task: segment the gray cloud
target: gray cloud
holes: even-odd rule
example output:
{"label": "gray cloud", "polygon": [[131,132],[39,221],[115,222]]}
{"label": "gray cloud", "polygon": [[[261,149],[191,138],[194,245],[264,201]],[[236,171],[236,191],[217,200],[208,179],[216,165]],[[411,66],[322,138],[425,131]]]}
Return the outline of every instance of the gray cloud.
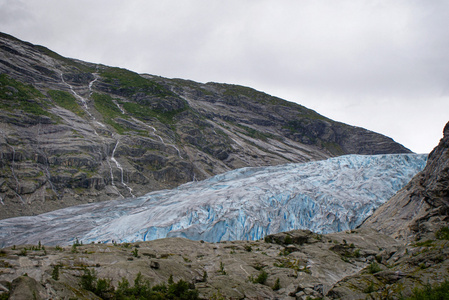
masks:
{"label": "gray cloud", "polygon": [[444,0],[426,1],[348,1],[299,1],[295,0],[223,1],[180,0],[167,1],[69,0],[65,1],[49,0],[19,1],[0,0],[0,30],[22,39],[49,47],[62,55],[168,77],[178,77],[205,82],[214,81],[243,84],[309,107],[329,117],[386,134],[417,152],[428,152],[435,146],[448,119],[449,105],[449,36],[447,32],[449,16],[449,2]]}

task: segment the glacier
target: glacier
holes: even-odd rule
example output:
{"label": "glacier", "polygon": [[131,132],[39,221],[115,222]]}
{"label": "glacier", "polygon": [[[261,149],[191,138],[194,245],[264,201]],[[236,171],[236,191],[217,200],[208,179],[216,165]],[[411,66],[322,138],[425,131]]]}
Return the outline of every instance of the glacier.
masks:
{"label": "glacier", "polygon": [[0,246],[41,243],[48,245],[67,245],[78,239],[84,243],[99,242],[128,242],[152,240],[169,237],[180,237],[211,242],[230,240],[258,240],[269,234],[297,229],[308,229],[318,233],[327,233],[353,229],[361,223],[408,182],[413,176],[424,168],[427,158],[425,154],[389,154],[385,155],[347,155],[313,162],[265,167],[242,168],[212,177],[203,181],[184,184],[175,189],[152,192],[140,197],[94,203],[66,208],[39,215],[0,220]]}

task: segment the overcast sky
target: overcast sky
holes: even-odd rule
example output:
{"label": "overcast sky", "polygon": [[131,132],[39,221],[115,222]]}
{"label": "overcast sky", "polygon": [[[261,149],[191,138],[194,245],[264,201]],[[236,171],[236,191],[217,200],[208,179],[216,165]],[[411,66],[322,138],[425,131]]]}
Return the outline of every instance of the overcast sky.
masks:
{"label": "overcast sky", "polygon": [[46,46],[62,55],[87,61],[126,68],[141,73],[147,73],[172,78],[181,78],[204,82],[219,82],[245,85],[308,107],[332,119],[385,134],[415,152],[428,153],[438,144],[444,126],[449,119],[449,0],[405,0],[366,1],[312,0],[157,0],[0,0],[0,30],[23,40]]}

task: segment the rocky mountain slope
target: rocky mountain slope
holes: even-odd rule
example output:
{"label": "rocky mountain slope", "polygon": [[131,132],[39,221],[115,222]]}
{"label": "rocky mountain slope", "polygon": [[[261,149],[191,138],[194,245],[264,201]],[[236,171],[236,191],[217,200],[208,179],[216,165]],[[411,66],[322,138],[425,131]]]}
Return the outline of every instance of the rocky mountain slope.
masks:
{"label": "rocky mountain slope", "polygon": [[374,298],[379,297],[383,299],[390,297],[399,298],[403,295],[409,295],[414,288],[426,287],[429,291],[431,286],[446,285],[444,297],[424,299],[446,299],[449,295],[448,285],[449,277],[449,146],[449,121],[443,131],[443,137],[438,145],[429,155],[426,167],[412,179],[409,183],[362,224],[361,228],[370,228],[395,238],[403,244],[395,253],[391,253],[389,258],[380,260],[381,267],[375,272],[363,272],[349,276],[334,286],[329,295],[338,298],[365,299],[368,290]]}
{"label": "rocky mountain slope", "polygon": [[345,154],[409,153],[410,151],[389,138],[370,131],[336,122],[302,106],[241,86],[213,83],[203,83],[138,74],[127,70],[65,58],[44,47],[30,44],[5,34],[0,35],[0,218],[37,214],[77,204],[144,195],[150,191],[174,187],[186,182],[202,179],[241,167],[277,165],[286,163],[318,160]]}
{"label": "rocky mountain slope", "polygon": [[362,226],[371,227],[394,237],[398,237],[407,240],[432,236],[437,229],[449,221],[449,125],[448,122],[443,131],[443,137],[438,145],[429,155],[427,164],[423,171],[414,177],[407,186],[398,193],[387,203],[374,213]]}
{"label": "rocky mountain slope", "polygon": [[153,192],[141,197],[74,206],[40,215],[0,220],[0,247],[41,242],[47,245],[69,245],[77,238],[84,243],[98,242],[107,243],[114,241],[118,243],[154,240],[167,237],[179,237],[210,242],[263,239],[266,235],[297,229],[308,229],[320,234],[353,229],[398,191],[418,172],[424,168],[427,155],[409,154],[389,154],[385,155],[347,155],[320,161],[267,167],[237,169],[215,176],[203,181],[185,184],[175,189]]}

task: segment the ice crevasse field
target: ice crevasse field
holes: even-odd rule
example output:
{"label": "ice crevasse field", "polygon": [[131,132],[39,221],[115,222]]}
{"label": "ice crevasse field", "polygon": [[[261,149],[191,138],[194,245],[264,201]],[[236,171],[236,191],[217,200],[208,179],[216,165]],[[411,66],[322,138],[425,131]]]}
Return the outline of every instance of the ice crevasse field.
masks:
{"label": "ice crevasse field", "polygon": [[239,169],[215,176],[203,181],[184,184],[175,189],[152,192],[141,197],[116,200],[71,207],[36,216],[12,218],[0,221],[0,246],[37,243],[65,245],[72,243],[77,238],[84,243],[97,242],[129,242],[151,240],[168,237],[180,237],[211,242],[230,240],[258,240],[269,234],[297,229],[308,229],[318,233],[326,233],[353,229],[398,191],[417,173],[423,169],[428,155],[414,154],[389,154],[385,155],[349,155],[307,163]]}

